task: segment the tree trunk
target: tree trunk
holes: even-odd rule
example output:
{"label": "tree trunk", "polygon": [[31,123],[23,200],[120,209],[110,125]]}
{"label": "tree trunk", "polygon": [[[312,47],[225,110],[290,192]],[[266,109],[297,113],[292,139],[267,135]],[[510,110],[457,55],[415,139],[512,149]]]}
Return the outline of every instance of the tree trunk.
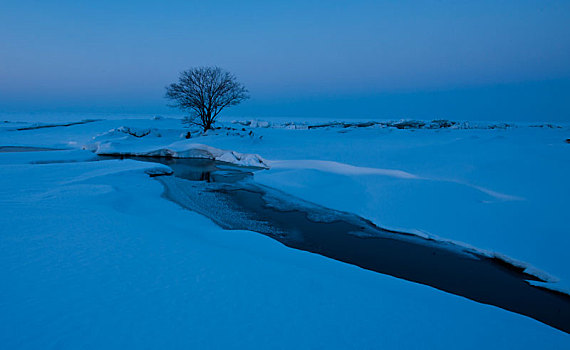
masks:
{"label": "tree trunk", "polygon": [[205,118],[203,126],[204,128],[204,132],[212,128],[212,120],[211,115],[212,114],[208,113]]}

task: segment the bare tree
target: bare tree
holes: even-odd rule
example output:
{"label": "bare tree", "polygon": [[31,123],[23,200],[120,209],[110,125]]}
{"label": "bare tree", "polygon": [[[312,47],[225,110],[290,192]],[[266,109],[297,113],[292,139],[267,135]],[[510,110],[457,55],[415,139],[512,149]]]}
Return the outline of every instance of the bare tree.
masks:
{"label": "bare tree", "polygon": [[173,100],[174,102],[171,106],[190,112],[191,116],[184,118],[183,121],[190,124],[201,126],[204,131],[211,129],[213,124],[220,113],[226,107],[236,105],[244,100],[249,98],[248,91],[242,84],[238,82],[234,75],[217,67],[199,67],[184,71],[180,74],[178,83],[173,83],[166,87],[166,98]]}

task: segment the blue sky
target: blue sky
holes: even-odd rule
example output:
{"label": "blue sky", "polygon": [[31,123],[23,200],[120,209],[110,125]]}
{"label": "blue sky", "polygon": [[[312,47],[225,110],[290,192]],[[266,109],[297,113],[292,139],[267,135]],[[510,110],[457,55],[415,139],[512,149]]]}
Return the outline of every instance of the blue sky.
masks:
{"label": "blue sky", "polygon": [[496,119],[570,121],[570,1],[296,1],[279,2],[255,1],[96,1],[4,1],[0,6],[0,112],[67,111],[162,113],[169,111],[163,98],[164,86],[175,80],[179,71],[198,65],[218,65],[235,73],[251,92],[252,99],[227,114],[255,116],[401,118]]}

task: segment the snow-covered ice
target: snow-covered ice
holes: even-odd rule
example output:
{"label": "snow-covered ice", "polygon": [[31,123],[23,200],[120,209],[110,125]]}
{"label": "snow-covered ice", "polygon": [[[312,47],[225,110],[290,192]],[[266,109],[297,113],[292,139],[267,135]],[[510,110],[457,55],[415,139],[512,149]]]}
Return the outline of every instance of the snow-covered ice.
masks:
{"label": "snow-covered ice", "polygon": [[[101,155],[123,155],[157,157],[186,158],[202,158],[215,160],[245,166],[253,166],[257,167],[268,168],[267,162],[263,158],[256,154],[243,154],[235,151],[219,149],[202,144],[194,143],[190,143],[185,140],[181,141],[176,141],[170,144],[164,145],[164,139],[177,135],[181,135],[177,138],[186,138],[185,134],[171,130],[161,131],[154,129],[138,129],[123,126],[93,137],[93,143],[87,144],[82,148],[91,150],[95,153]],[[144,142],[136,142],[136,140],[145,137]]]}
{"label": "snow-covered ice", "polygon": [[[168,167],[131,160],[93,161],[93,151],[103,146],[122,154],[138,154],[167,149],[175,153],[206,149],[216,160],[230,153],[229,162],[249,154],[271,168],[256,172],[255,180],[303,199],[335,209],[357,213],[381,226],[420,232],[463,243],[520,260],[560,278],[559,287],[570,281],[570,229],[567,217],[570,186],[566,178],[570,170],[569,128],[536,128],[528,126],[487,129],[399,129],[391,127],[347,128],[275,128],[271,122],[245,125],[228,123],[205,137],[195,133],[188,140],[178,120],[165,118],[156,120],[105,120],[73,125],[16,130],[26,123],[0,125],[0,146],[35,146],[67,149],[48,152],[0,153],[0,268],[0,343],[6,348],[153,348],[157,347],[340,348],[566,348],[570,343],[569,335],[528,318],[419,285],[285,247],[267,237],[248,231],[225,231],[198,214],[183,209],[161,196],[163,187],[147,174],[168,173]],[[141,137],[117,131],[120,127],[152,132]]]}

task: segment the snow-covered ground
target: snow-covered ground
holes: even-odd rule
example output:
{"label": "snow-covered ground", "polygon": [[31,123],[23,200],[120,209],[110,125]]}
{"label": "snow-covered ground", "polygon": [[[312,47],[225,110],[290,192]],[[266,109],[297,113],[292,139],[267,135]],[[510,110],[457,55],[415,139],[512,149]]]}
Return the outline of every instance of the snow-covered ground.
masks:
{"label": "snow-covered ground", "polygon": [[566,175],[570,172],[570,129],[526,126],[466,129],[401,129],[379,125],[364,128],[336,126],[321,128],[266,122],[221,124],[222,128],[204,135],[183,128],[177,119],[131,119],[98,121],[68,126],[34,128],[24,122],[0,124],[0,146],[34,146],[62,148],[66,151],[0,153],[0,274],[0,343],[6,348],[198,347],[311,348],[568,348],[569,335],[528,318],[423,286],[376,273],[283,246],[267,237],[248,231],[223,231],[205,218],[185,210],[161,197],[162,186],[146,174],[165,167],[131,160],[91,162],[94,150],[103,153],[154,152],[182,156],[195,154],[253,166],[252,159],[271,168],[256,172],[255,180],[307,200],[336,209],[357,213],[381,226],[428,234],[506,255],[560,278],[559,286],[566,289],[570,280],[570,225],[567,217],[570,188]]}

